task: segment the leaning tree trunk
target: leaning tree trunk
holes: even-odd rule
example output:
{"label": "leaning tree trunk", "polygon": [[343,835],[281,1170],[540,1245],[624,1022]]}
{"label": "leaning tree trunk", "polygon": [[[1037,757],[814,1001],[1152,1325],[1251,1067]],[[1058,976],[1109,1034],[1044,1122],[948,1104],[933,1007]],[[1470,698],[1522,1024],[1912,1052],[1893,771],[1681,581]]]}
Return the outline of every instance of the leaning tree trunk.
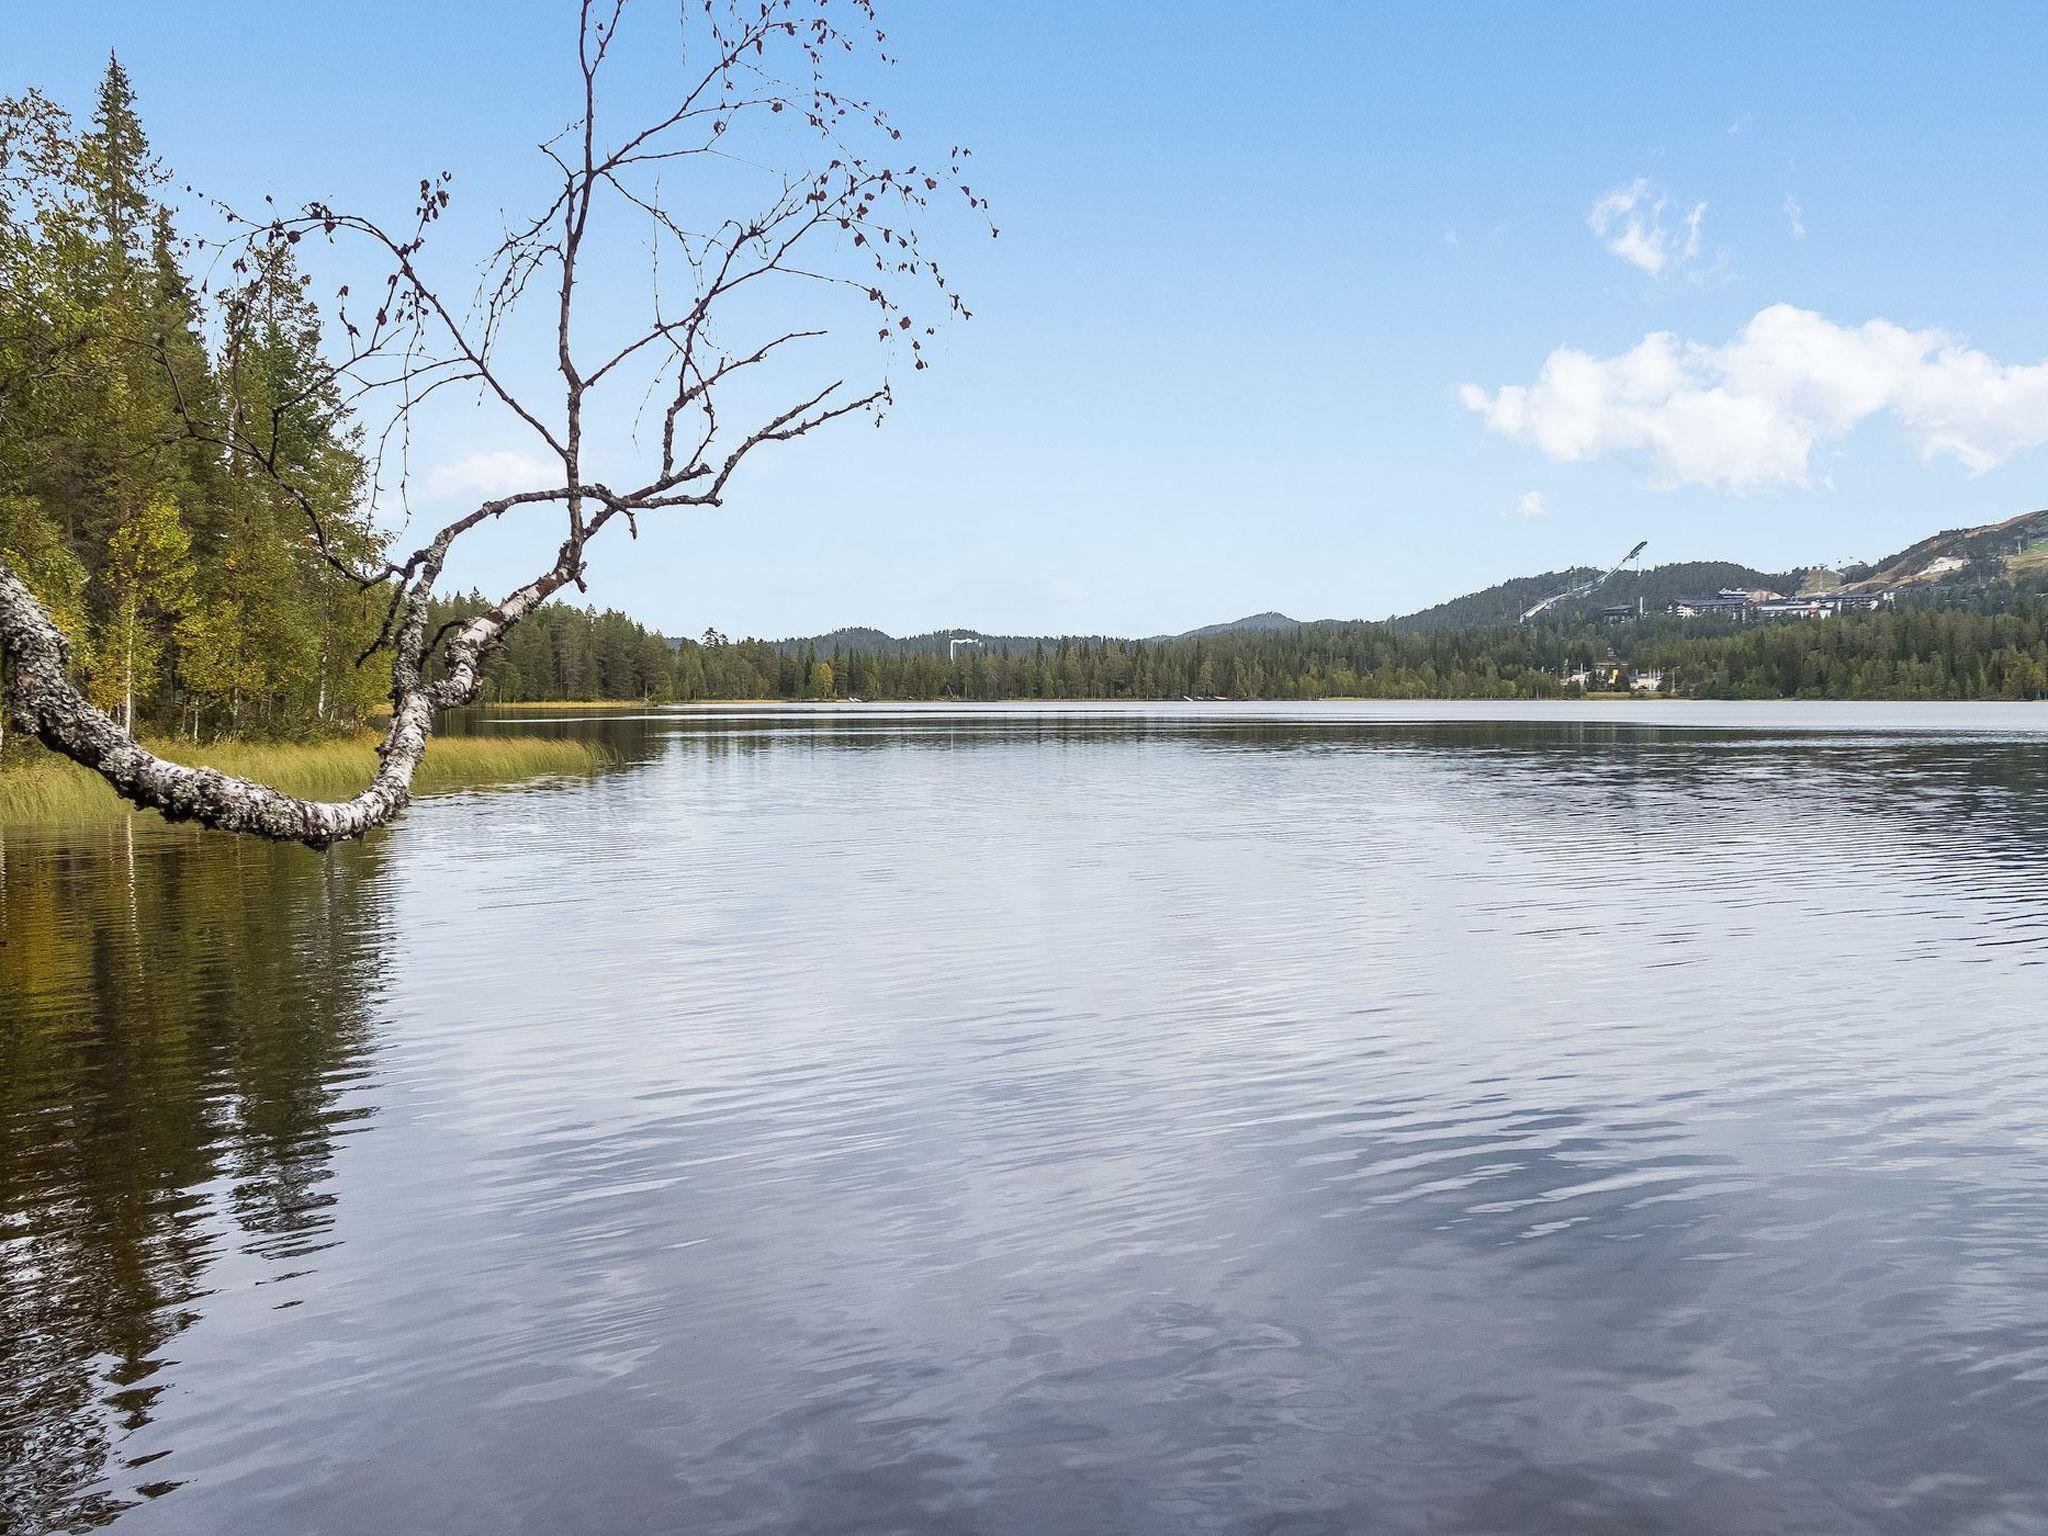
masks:
{"label": "leaning tree trunk", "polygon": [[418,666],[420,618],[401,639],[394,672],[393,721],[378,750],[381,762],[369,786],[351,799],[333,802],[306,800],[214,770],[174,763],[149,752],[105,713],[91,704],[69,679],[67,641],[32,593],[4,561],[0,561],[0,655],[6,711],[19,728],[104,778],[123,798],[170,818],[319,848],[361,835],[394,819],[410,799],[412,778],[426,748],[435,705]]}
{"label": "leaning tree trunk", "polygon": [[[395,819],[410,800],[413,775],[424,756],[436,711],[470,704],[480,691],[484,660],[514,624],[581,574],[585,529],[562,545],[554,565],[488,611],[456,624],[443,649],[444,675],[431,683],[426,676],[428,605],[451,542],[465,527],[511,503],[499,502],[441,532],[402,572],[392,633],[392,722],[377,750],[381,762],[368,787],[348,801],[310,801],[214,770],[178,764],[154,755],[84,697],[68,677],[68,642],[26,584],[0,558],[0,704],[22,730],[99,775],[127,800],[176,820],[324,849],[337,841],[358,837]],[[601,527],[608,511],[589,526]]]}

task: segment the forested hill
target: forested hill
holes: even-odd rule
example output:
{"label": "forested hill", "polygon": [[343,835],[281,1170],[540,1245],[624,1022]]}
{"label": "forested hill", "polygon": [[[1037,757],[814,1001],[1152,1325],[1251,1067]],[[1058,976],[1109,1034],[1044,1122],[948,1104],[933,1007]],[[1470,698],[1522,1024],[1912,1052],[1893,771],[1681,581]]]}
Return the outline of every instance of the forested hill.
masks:
{"label": "forested hill", "polygon": [[[1640,598],[1648,611],[1661,612],[1671,603],[1686,598],[1709,597],[1724,587],[1794,594],[1806,580],[1806,572],[1769,573],[1731,562],[1699,561],[1668,564],[1645,571],[1624,570],[1589,595],[1560,604],[1549,612],[1560,618],[1577,616],[1607,605],[1633,604]],[[1425,631],[1511,624],[1538,602],[1598,577],[1602,572],[1586,566],[1515,579],[1394,619],[1395,628],[1407,631]]]}
{"label": "forested hill", "polygon": [[[1025,651],[1052,638],[1044,635],[1006,635],[989,633],[966,627],[951,628],[898,637],[874,628],[855,625],[809,636],[790,637],[770,642],[783,650],[829,654],[834,651],[886,655],[934,655],[945,657],[967,647],[966,642],[990,651]],[[1069,637],[1098,642],[1108,637],[1093,635]]]}
{"label": "forested hill", "polygon": [[1234,634],[1278,633],[1300,629],[1303,622],[1276,611],[1266,611],[1231,621],[1203,626],[1177,635],[1155,637],[1155,641],[1202,639]]}
{"label": "forested hill", "polygon": [[1816,621],[1689,621],[1653,612],[1641,622],[1608,626],[1569,614],[1492,627],[1413,629],[1365,622],[1321,623],[1158,640],[1060,639],[944,650],[865,647],[859,631],[840,631],[844,643],[831,646],[706,636],[670,642],[619,614],[552,603],[517,628],[485,665],[489,698],[503,702],[554,700],[908,700],[1103,699],[1540,698],[1572,695],[1568,676],[1602,658],[1664,673],[1664,692],[1697,697],[2035,699],[2048,690],[2048,596],[2039,577],[2004,577],[1979,585],[1908,593],[1891,609]]}
{"label": "forested hill", "polygon": [[[1611,605],[1633,604],[1640,598],[1648,612],[1663,612],[1673,601],[1711,596],[1723,588],[1774,591],[1788,596],[1810,588],[1840,585],[1863,589],[1910,588],[1928,592],[1939,602],[2004,577],[2025,581],[2048,570],[2048,511],[2033,511],[1991,524],[1942,531],[1869,564],[1854,564],[1838,572],[1815,568],[1773,573],[1731,562],[1693,561],[1619,573],[1593,593],[1556,605],[1549,614],[1565,619]],[[1601,570],[1576,567],[1504,582],[1392,620],[1397,629],[1423,631],[1514,623],[1536,603],[1600,576]]]}
{"label": "forested hill", "polygon": [[[1098,644],[1115,637],[1098,634],[1083,635],[1067,634],[1010,635],[989,633],[966,627],[949,628],[899,638],[875,628],[854,626],[814,635],[785,638],[774,643],[786,649],[803,652],[858,651],[871,654],[948,656],[965,647],[965,641],[988,651],[1019,652],[1061,642]],[[1232,634],[1282,632],[1299,629],[1303,622],[1278,612],[1268,611],[1171,635],[1152,636],[1147,643],[1206,638]]]}

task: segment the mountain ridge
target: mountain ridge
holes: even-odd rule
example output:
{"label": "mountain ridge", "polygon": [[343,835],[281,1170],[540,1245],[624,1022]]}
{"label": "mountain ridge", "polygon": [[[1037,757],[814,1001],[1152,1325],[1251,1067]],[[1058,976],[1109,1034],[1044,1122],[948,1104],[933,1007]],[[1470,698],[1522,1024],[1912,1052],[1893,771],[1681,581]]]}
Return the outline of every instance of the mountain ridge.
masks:
{"label": "mountain ridge", "polygon": [[[1595,609],[1639,603],[1650,612],[1687,598],[1709,597],[1724,588],[1789,595],[1817,592],[1938,591],[1943,585],[2007,575],[2019,579],[2048,579],[2048,508],[1988,524],[1945,530],[1928,536],[1880,560],[1834,570],[1818,566],[1774,572],[1727,560],[1695,560],[1617,572],[1596,589],[1558,603],[1546,616],[1553,619],[1583,618]],[[1296,619],[1275,609],[1179,632],[1142,637],[1146,644],[1248,633],[1273,633],[1313,626],[1383,622],[1395,629],[1415,632],[1514,625],[1531,606],[1603,574],[1601,567],[1574,566],[1503,581],[1390,619]],[[889,654],[948,653],[957,641],[1004,652],[1127,638],[1102,634],[1000,635],[968,628],[939,629],[900,638],[869,626],[846,626],[814,635],[771,641],[780,649],[865,651]]]}

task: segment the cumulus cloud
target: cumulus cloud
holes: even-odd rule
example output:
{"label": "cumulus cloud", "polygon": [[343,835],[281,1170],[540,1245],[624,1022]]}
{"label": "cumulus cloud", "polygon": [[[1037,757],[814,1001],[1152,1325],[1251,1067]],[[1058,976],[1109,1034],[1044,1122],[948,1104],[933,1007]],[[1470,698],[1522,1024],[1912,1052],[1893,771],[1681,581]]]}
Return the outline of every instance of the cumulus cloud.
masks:
{"label": "cumulus cloud", "polygon": [[1609,252],[1653,277],[1699,255],[1702,223],[1707,204],[1697,202],[1675,227],[1665,221],[1671,198],[1655,189],[1645,177],[1609,192],[1594,203],[1588,215],[1588,225]]}
{"label": "cumulus cloud", "polygon": [[1521,495],[1516,501],[1513,508],[1514,515],[1521,518],[1536,518],[1548,515],[1550,509],[1546,498],[1542,492],[1531,490]]}
{"label": "cumulus cloud", "polygon": [[[486,499],[520,491],[544,488],[550,482],[548,465],[532,455],[510,450],[476,452],[455,461],[434,466],[425,477],[426,492],[437,498],[477,497]],[[561,472],[556,468],[553,481],[559,482]]]}
{"label": "cumulus cloud", "polygon": [[1804,239],[1806,232],[1803,207],[1796,197],[1788,194],[1783,201],[1782,207],[1789,223],[1792,235],[1797,239]]}
{"label": "cumulus cloud", "polygon": [[1489,390],[1466,383],[1460,397],[1493,431],[1563,462],[1619,457],[1645,463],[1660,486],[1697,485],[1742,492],[1813,483],[1813,451],[1873,417],[1886,414],[1910,437],[1924,460],[1951,458],[1977,474],[2048,441],[2048,363],[2006,365],[1939,329],[1912,330],[1881,319],[1848,328],[1813,312],[1781,303],[1760,311],[1731,342],[1715,347],[1657,331],[1622,354],[1602,358],[1567,346],[1551,353],[1533,383]]}

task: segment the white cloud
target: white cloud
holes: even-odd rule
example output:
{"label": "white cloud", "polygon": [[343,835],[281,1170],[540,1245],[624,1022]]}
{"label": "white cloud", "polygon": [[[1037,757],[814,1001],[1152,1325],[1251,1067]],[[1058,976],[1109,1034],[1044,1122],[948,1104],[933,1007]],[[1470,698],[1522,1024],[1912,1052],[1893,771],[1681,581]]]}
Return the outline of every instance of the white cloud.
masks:
{"label": "white cloud", "polygon": [[1699,485],[1741,492],[1812,483],[1815,445],[1840,439],[1865,419],[1887,413],[1913,441],[1924,461],[1947,456],[1977,474],[2048,441],[2048,363],[2007,365],[1937,329],[1910,330],[1883,319],[1843,327],[1814,312],[1781,303],[1760,311],[1732,341],[1717,347],[1654,332],[1627,352],[1603,359],[1567,346],[1551,353],[1534,383],[1488,390],[1464,384],[1460,399],[1494,431],[1565,463],[1618,457],[1644,462],[1660,486]]}
{"label": "white cloud", "polygon": [[1806,232],[1803,207],[1795,196],[1788,194],[1783,201],[1782,208],[1789,222],[1792,235],[1797,239],[1804,239]]}
{"label": "white cloud", "polygon": [[1587,223],[1609,252],[1654,277],[1699,255],[1702,224],[1707,204],[1695,203],[1676,229],[1667,224],[1664,216],[1671,200],[1643,177],[1608,193],[1592,204]]}
{"label": "white cloud", "polygon": [[474,453],[458,460],[433,467],[424,479],[427,492],[437,498],[473,497],[487,499],[526,490],[542,489],[561,480],[559,467],[551,473],[548,465],[534,456],[508,449]]}
{"label": "white cloud", "polygon": [[1453,226],[1446,224],[1442,230],[1442,241],[1447,247],[1457,248],[1461,242],[1459,231]]}
{"label": "white cloud", "polygon": [[1549,507],[1546,496],[1540,491],[1531,490],[1518,497],[1513,508],[1514,515],[1523,519],[1543,517],[1549,515]]}

